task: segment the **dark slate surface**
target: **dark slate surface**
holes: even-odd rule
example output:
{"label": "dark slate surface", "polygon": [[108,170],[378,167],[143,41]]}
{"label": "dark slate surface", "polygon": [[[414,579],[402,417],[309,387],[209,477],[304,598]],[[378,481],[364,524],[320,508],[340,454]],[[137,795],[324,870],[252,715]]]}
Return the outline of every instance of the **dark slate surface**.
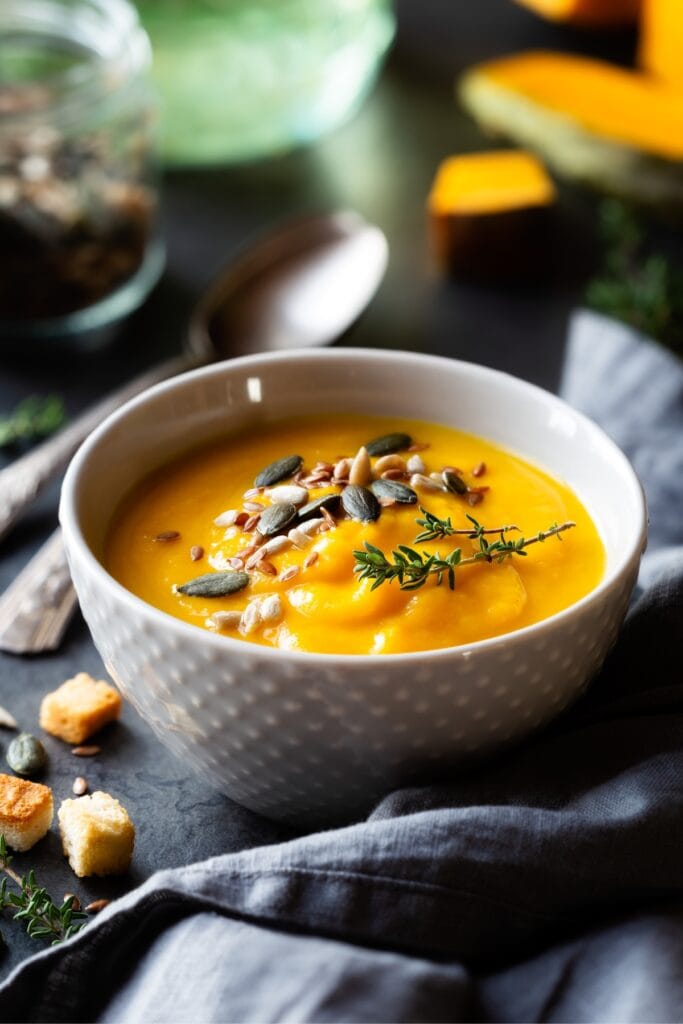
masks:
{"label": "dark slate surface", "polygon": [[[563,192],[550,283],[544,289],[514,292],[456,285],[439,279],[427,256],[423,204],[437,161],[449,153],[481,147],[482,141],[473,125],[456,109],[452,99],[452,74],[472,61],[526,46],[561,46],[628,59],[633,41],[629,34],[598,38],[549,26],[507,0],[486,0],[457,4],[449,0],[399,0],[399,38],[379,86],[357,118],[316,147],[252,167],[172,173],[166,186],[166,230],[169,253],[167,274],[143,310],[122,327],[114,344],[95,355],[48,349],[11,355],[6,347],[0,358],[0,410],[8,410],[25,395],[55,391],[64,394],[71,414],[136,371],[179,348],[190,309],[201,289],[243,243],[281,216],[333,207],[354,207],[387,231],[392,259],[385,284],[369,312],[343,344],[404,348],[465,358],[513,372],[551,389],[556,386],[562,361],[566,318],[581,291],[592,257],[593,201],[576,193]],[[74,758],[62,743],[46,738],[51,763],[45,779],[54,789],[57,802],[69,793],[76,774],[121,798],[137,824],[138,838],[132,873],[121,880],[79,882],[62,860],[55,831],[33,851],[15,860],[19,870],[33,865],[56,897],[73,890],[84,900],[121,893],[155,870],[286,837],[283,830],[241,809],[209,788],[166,752],[131,709],[126,709],[121,723],[102,733],[102,755],[90,761]],[[40,697],[79,669],[102,675],[102,665],[80,618],[75,620],[59,654],[35,658],[0,657],[0,702],[12,710],[25,729],[36,730]],[[56,485],[0,547],[0,586],[6,586],[54,526],[58,490]],[[2,974],[37,947],[9,920],[1,926],[10,946],[0,960]]]}

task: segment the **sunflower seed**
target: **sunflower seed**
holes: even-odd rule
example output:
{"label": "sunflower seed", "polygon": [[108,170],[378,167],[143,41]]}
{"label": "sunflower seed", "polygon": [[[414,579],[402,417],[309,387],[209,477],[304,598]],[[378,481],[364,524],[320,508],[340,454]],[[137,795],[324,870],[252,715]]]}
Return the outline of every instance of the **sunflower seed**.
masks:
{"label": "sunflower seed", "polygon": [[214,524],[219,527],[229,527],[235,524],[239,514],[236,509],[229,509],[222,513],[213,520]]}
{"label": "sunflower seed", "polygon": [[291,543],[286,535],[280,535],[272,538],[264,544],[260,550],[262,551],[264,556],[277,554],[292,545]]}
{"label": "sunflower seed", "polygon": [[277,593],[266,597],[261,601],[260,608],[260,613],[261,621],[265,623],[278,621],[282,616],[283,611],[280,597]]}
{"label": "sunflower seed", "polygon": [[97,913],[104,909],[105,907],[109,905],[111,901],[108,899],[100,899],[93,901],[84,908],[87,913]]}
{"label": "sunflower seed", "polygon": [[248,573],[235,571],[225,571],[205,574],[177,587],[177,591],[187,596],[210,597],[210,598],[227,596],[245,588],[249,582]]}
{"label": "sunflower seed", "polygon": [[283,480],[292,477],[301,467],[303,463],[302,457],[298,455],[290,455],[275,461],[263,469],[257,476],[254,482],[256,487],[270,487]]}
{"label": "sunflower seed", "polygon": [[298,510],[298,522],[300,523],[305,520],[323,514],[327,510],[332,510],[338,507],[340,499],[339,493],[331,493],[322,496],[311,501]]}
{"label": "sunflower seed", "polygon": [[404,504],[415,504],[417,501],[417,494],[413,489],[397,481],[388,479],[379,479],[372,482],[370,489],[377,498],[389,498]]}
{"label": "sunflower seed", "polygon": [[244,501],[243,506],[244,510],[250,513],[262,512],[265,507],[262,503],[253,501]]}
{"label": "sunflower seed", "polygon": [[318,561],[319,555],[317,551],[312,551],[304,560],[303,565],[304,569],[310,567]]}
{"label": "sunflower seed", "polygon": [[241,611],[234,610],[232,611],[219,611],[214,613],[207,619],[207,623],[220,630],[225,629],[236,629],[240,623],[242,615]]}
{"label": "sunflower seed", "polygon": [[422,458],[419,455],[415,454],[408,459],[406,465],[407,471],[411,474],[415,473],[422,474],[426,474],[426,466]]}
{"label": "sunflower seed", "polygon": [[258,525],[258,532],[263,536],[272,536],[282,531],[296,518],[297,512],[296,506],[290,502],[281,502],[270,506],[264,511],[260,518]]}
{"label": "sunflower seed", "polygon": [[421,488],[430,491],[445,491],[446,489],[444,485],[428,476],[415,473],[410,478],[410,485],[414,488]]}
{"label": "sunflower seed", "polygon": [[78,776],[74,780],[72,786],[72,791],[74,795],[81,796],[87,793],[89,787],[86,778]]}
{"label": "sunflower seed", "polygon": [[348,478],[348,474],[350,470],[352,461],[351,459],[344,457],[337,462],[334,468],[333,477],[335,481]]}
{"label": "sunflower seed", "polygon": [[349,484],[342,493],[341,499],[344,510],[349,517],[359,522],[370,522],[378,519],[381,509],[376,497],[371,491],[364,487]]}
{"label": "sunflower seed", "polygon": [[448,490],[453,493],[460,495],[467,493],[467,486],[464,480],[457,474],[445,468],[442,473],[442,480]]}
{"label": "sunflower seed", "polygon": [[312,539],[299,527],[295,527],[290,529],[287,535],[289,540],[296,548],[303,549],[309,545]]}
{"label": "sunflower seed", "polygon": [[242,526],[243,532],[252,532],[256,527],[259,522],[261,517],[261,513],[257,512],[250,515],[246,521]]}
{"label": "sunflower seed", "polygon": [[311,537],[319,532],[321,528],[325,523],[324,517],[315,517],[317,518],[310,519],[301,524],[297,524],[297,529],[308,537]]}
{"label": "sunflower seed", "polygon": [[391,454],[409,448],[412,442],[410,436],[404,433],[397,432],[378,437],[369,442],[365,446],[368,454],[372,456],[379,456]]}
{"label": "sunflower seed", "polygon": [[266,575],[274,576],[277,575],[277,570],[271,562],[264,558],[262,558],[255,567],[257,571]]}
{"label": "sunflower seed", "polygon": [[239,626],[239,631],[244,635],[249,635],[258,627],[261,621],[260,603],[259,598],[251,601],[242,614]]}
{"label": "sunflower seed", "polygon": [[307,500],[307,491],[304,487],[288,485],[282,485],[265,491],[266,496],[270,498],[272,502],[277,503],[288,502],[297,506],[301,505]]}
{"label": "sunflower seed", "polygon": [[374,470],[377,475],[381,475],[388,470],[397,470],[405,471],[406,467],[406,462],[402,457],[396,454],[390,454],[379,458],[375,464]]}
{"label": "sunflower seed", "polygon": [[292,579],[299,574],[301,568],[297,565],[292,565],[287,568],[280,573],[279,578],[280,582],[286,582]]}
{"label": "sunflower seed", "polygon": [[16,729],[18,724],[14,717],[4,708],[0,706],[0,726],[9,729]]}
{"label": "sunflower seed", "polygon": [[368,452],[365,447],[361,447],[354,458],[350,468],[348,477],[350,485],[357,485],[361,486],[369,483],[372,478],[372,472],[370,460]]}
{"label": "sunflower seed", "polygon": [[21,732],[10,744],[7,750],[6,757],[7,763],[13,771],[22,776],[31,776],[37,774],[46,766],[47,756],[45,749],[40,741],[30,734]]}

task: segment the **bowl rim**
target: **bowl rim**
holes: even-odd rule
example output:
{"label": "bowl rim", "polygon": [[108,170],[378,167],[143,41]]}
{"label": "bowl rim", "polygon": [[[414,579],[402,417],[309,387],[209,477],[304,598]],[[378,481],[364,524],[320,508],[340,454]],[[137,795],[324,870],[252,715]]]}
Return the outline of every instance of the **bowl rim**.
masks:
{"label": "bowl rim", "polygon": [[[618,446],[599,425],[553,392],[501,370],[468,361],[421,353],[382,349],[340,348],[305,348],[244,356],[213,363],[186,372],[148,388],[105,418],[80,447],[68,466],[61,489],[59,515],[67,550],[73,546],[100,584],[110,589],[129,606],[131,612],[148,616],[163,628],[174,629],[181,638],[206,644],[225,653],[245,653],[245,644],[265,661],[286,659],[309,667],[316,662],[326,665],[341,663],[359,668],[462,657],[506,644],[515,645],[554,629],[597,602],[626,575],[633,563],[638,564],[647,540],[647,507],[644,489],[631,463]],[[518,629],[466,644],[418,651],[381,654],[348,654],[292,650],[253,644],[224,634],[215,633],[184,621],[150,604],[130,591],[115,579],[93,553],[82,532],[76,508],[77,491],[91,452],[111,429],[116,427],[130,414],[160,394],[182,388],[192,382],[232,368],[237,371],[298,358],[325,361],[370,361],[415,363],[491,379],[505,387],[532,394],[567,411],[595,436],[618,465],[631,487],[640,520],[631,543],[624,548],[619,560],[594,588],[576,602],[546,618]]]}

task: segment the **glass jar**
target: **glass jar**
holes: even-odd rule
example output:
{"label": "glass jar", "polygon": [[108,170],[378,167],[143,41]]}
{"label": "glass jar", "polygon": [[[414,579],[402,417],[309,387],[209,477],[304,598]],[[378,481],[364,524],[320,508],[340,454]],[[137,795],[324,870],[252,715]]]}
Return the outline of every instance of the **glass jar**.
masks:
{"label": "glass jar", "polygon": [[147,80],[150,58],[149,40],[128,0],[2,0],[0,7],[0,335],[9,338],[71,334],[101,327],[133,310],[157,280],[163,265],[163,249],[158,230],[158,198],[155,153],[155,102]]}
{"label": "glass jar", "polygon": [[181,165],[246,160],[277,152],[311,141],[340,124],[355,111],[373,83],[394,34],[395,22],[391,0],[137,0],[138,11],[151,39],[154,51],[153,76],[163,100],[163,155],[168,162]]}

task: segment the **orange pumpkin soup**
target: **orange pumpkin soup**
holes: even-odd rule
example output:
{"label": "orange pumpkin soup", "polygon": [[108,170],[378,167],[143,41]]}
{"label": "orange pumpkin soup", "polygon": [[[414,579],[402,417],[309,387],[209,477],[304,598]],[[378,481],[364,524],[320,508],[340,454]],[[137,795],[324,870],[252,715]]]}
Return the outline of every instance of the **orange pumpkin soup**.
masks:
{"label": "orange pumpkin soup", "polygon": [[486,440],[431,423],[364,416],[337,415],[324,419],[304,417],[279,422],[214,442],[159,469],[128,494],[114,518],[105,550],[105,566],[120,583],[153,606],[194,625],[262,645],[302,651],[355,654],[401,653],[460,645],[510,632],[544,619],[576,602],[599,584],[606,558],[598,532],[583,505],[567,486],[525,460]]}

